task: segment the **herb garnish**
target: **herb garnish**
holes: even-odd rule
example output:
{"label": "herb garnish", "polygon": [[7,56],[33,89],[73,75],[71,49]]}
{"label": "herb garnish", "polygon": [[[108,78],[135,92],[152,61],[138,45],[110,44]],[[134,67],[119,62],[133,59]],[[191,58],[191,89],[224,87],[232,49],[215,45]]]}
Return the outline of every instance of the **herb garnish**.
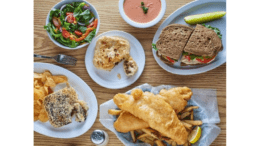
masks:
{"label": "herb garnish", "polygon": [[222,34],[221,34],[219,29],[215,27],[213,27],[209,25],[201,24],[205,27],[213,30],[216,32],[220,39],[222,39]]}
{"label": "herb garnish", "polygon": [[157,51],[159,50],[156,48],[156,44],[152,43],[152,48]]}
{"label": "herb garnish", "polygon": [[143,10],[144,14],[147,14],[147,12],[149,8],[147,7],[145,7],[144,2],[141,2],[141,7]]}
{"label": "herb garnish", "polygon": [[[190,59],[193,60],[196,58],[200,59],[204,59],[204,57],[202,56],[191,54],[187,53],[189,52],[184,52],[184,50],[182,54],[184,56],[190,56]],[[205,56],[206,59],[210,59],[213,57]]]}

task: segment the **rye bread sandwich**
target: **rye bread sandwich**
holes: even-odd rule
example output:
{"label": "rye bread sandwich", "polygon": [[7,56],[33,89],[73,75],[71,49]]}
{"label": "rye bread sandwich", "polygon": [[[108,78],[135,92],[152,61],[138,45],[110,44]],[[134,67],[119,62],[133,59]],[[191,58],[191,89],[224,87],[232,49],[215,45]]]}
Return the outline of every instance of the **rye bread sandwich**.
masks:
{"label": "rye bread sandwich", "polygon": [[163,29],[156,44],[153,44],[153,48],[157,51],[156,53],[159,58],[165,63],[171,65],[175,63],[179,59],[182,54],[184,48],[190,36],[194,30],[192,27],[189,27],[185,25],[177,24],[171,24]]}
{"label": "rye bread sandwich", "polygon": [[207,64],[213,61],[218,53],[220,51],[223,49],[220,32],[217,28],[212,27],[208,25],[206,27],[202,25],[198,24],[197,24],[195,29],[189,39],[185,47],[184,46],[184,51],[181,60],[182,65],[186,65],[203,64]]}

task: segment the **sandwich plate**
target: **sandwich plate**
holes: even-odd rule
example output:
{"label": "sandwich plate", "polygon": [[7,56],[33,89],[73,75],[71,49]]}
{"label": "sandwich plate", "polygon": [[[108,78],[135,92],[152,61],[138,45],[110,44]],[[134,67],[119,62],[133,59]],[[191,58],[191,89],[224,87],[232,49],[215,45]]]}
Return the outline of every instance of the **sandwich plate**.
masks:
{"label": "sandwich plate", "polygon": [[[87,71],[91,78],[98,84],[106,88],[113,89],[120,89],[128,86],[132,84],[139,78],[142,73],[144,69],[145,61],[145,54],[142,46],[138,40],[133,36],[132,35],[122,31],[109,31],[102,34],[101,34],[93,39],[87,50],[85,58],[85,63]],[[104,70],[98,69],[94,66],[93,61],[94,53],[97,40],[103,36],[115,36],[123,38],[129,41],[130,45],[130,56],[134,59],[138,66],[137,72],[132,76],[127,77],[124,71],[123,64],[124,61],[122,61],[117,65],[110,71],[106,71]],[[118,77],[118,74],[120,74],[121,78]]]}
{"label": "sandwich plate", "polygon": [[[83,101],[87,102],[88,107],[89,107],[86,121],[80,123],[75,121],[75,116],[72,120],[73,122],[69,124],[59,128],[54,127],[48,122],[43,123],[39,121],[34,122],[34,131],[47,136],[58,138],[71,138],[79,136],[83,134],[89,130],[91,128],[95,121],[97,116],[98,106],[97,100],[95,95],[89,86],[79,77],[73,73],[68,70],[58,66],[52,64],[44,63],[36,63],[38,62],[34,63],[34,72],[41,73],[45,71],[45,70],[49,70],[53,75],[64,75],[67,77],[71,87],[73,87],[76,91],[78,95],[79,100],[83,100]],[[66,84],[59,84],[55,87],[54,91],[56,91],[62,88]]]}
{"label": "sandwich plate", "polygon": [[[180,59],[173,65],[168,65],[162,62],[156,55],[156,51],[152,48],[154,58],[161,67],[167,71],[172,73],[174,74],[185,75],[189,75],[202,73],[213,69],[221,65],[226,62],[226,16],[223,17],[223,18],[209,22],[205,23],[206,24],[220,29],[222,36],[222,38],[223,50],[219,52],[215,60],[208,64],[203,65],[183,66],[180,65]],[[159,37],[162,30],[167,26],[174,23],[186,25],[195,28],[195,25],[190,25],[188,24],[184,21],[184,17],[191,15],[200,14],[218,11],[226,11],[226,0],[198,0],[190,3],[180,8],[170,15],[161,25],[158,29],[153,39],[153,44],[154,42],[155,44]]]}

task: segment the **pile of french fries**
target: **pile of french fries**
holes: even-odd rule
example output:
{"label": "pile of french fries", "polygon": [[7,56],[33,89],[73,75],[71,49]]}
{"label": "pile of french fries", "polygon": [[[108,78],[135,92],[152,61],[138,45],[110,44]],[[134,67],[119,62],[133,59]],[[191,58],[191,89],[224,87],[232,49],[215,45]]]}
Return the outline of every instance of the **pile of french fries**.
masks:
{"label": "pile of french fries", "polygon": [[[162,141],[164,141],[173,146],[177,146],[177,143],[171,139],[162,135],[161,133],[151,128],[146,128],[148,129],[140,129],[132,131],[130,131],[131,136],[134,143],[138,140],[142,141],[142,142],[150,144],[152,146],[155,144],[158,146],[166,146],[166,144]],[[187,107],[182,111],[176,114],[185,127],[188,133],[190,134],[194,127],[197,126],[204,124],[203,123],[203,122],[199,120],[194,120],[194,109],[198,109],[200,107],[196,106],[191,106]],[[107,111],[110,115],[114,115],[116,116],[120,115],[123,111],[119,109],[120,110],[115,109],[111,109]],[[191,146],[191,143],[190,143],[187,138],[187,142],[182,146]]]}

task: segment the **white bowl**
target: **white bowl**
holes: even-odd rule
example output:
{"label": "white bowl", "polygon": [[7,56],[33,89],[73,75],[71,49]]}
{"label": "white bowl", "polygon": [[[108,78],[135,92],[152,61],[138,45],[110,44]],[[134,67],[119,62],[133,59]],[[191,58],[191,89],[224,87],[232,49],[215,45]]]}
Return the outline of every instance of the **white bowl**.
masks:
{"label": "white bowl", "polygon": [[125,14],[123,6],[125,0],[119,0],[119,11],[122,18],[130,25],[134,27],[141,28],[147,28],[153,26],[159,22],[163,17],[165,13],[166,9],[166,1],[164,0],[160,0],[161,2],[161,10],[157,17],[151,21],[146,23],[139,23],[132,20]]}
{"label": "white bowl", "polygon": [[[84,2],[89,5],[90,9],[90,10],[94,15],[97,20],[98,18],[98,24],[96,30],[96,36],[99,30],[100,24],[100,19],[97,11],[93,5],[92,5],[88,2],[84,0],[64,0],[60,2],[55,5],[52,9],[52,10],[55,9],[59,9],[65,4],[69,4],[73,2]],[[86,43],[78,46],[74,48],[71,48],[63,45],[58,42],[53,38],[51,36],[49,32],[47,30],[47,33],[49,37],[52,41],[53,43],[62,48],[67,49],[73,50],[82,48],[88,45],[90,43]],[[49,12],[46,19],[46,26],[49,22],[49,18],[50,10]]]}

